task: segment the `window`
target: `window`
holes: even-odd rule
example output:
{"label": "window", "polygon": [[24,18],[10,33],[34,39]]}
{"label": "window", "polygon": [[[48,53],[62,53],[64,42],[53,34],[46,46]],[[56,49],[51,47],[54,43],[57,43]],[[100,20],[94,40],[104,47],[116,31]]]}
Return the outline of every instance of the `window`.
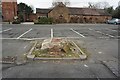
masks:
{"label": "window", "polygon": [[59,15],[59,18],[63,18],[63,15]]}
{"label": "window", "polygon": [[42,17],[48,17],[46,16],[38,16],[38,20],[39,19]]}
{"label": "window", "polygon": [[89,19],[92,20],[92,18]]}
{"label": "window", "polygon": [[95,18],[95,20],[98,20],[98,18]]}

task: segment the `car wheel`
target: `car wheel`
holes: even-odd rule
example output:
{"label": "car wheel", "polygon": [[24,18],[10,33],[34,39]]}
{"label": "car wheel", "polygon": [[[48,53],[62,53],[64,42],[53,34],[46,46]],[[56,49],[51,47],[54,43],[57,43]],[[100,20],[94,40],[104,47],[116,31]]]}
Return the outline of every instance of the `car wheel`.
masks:
{"label": "car wheel", "polygon": [[117,25],[116,21],[114,24]]}

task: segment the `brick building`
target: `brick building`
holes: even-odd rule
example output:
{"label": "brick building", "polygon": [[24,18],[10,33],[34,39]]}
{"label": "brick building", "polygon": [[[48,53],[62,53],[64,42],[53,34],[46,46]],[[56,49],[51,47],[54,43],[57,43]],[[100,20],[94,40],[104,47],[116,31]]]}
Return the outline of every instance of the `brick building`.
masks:
{"label": "brick building", "polygon": [[31,21],[31,22],[37,19],[37,17],[36,13],[31,13],[29,16],[29,21]]}
{"label": "brick building", "polygon": [[2,0],[2,15],[3,21],[13,21],[14,17],[17,16],[17,0]]}
{"label": "brick building", "polygon": [[62,3],[60,3],[60,4],[53,8],[49,9],[44,9],[36,8],[36,16],[39,17],[51,17],[53,18],[55,22],[64,23],[68,22],[69,24],[69,22],[72,23],[100,23],[107,22],[105,21],[112,18],[110,14],[103,9],[99,9],[87,8],[79,8],[71,7],[67,7]]}
{"label": "brick building", "polygon": [[[66,7],[62,2],[60,3],[56,6],[55,7],[46,9],[36,8],[36,13],[34,13],[36,14],[32,13],[28,16],[25,16],[24,14],[24,21],[33,21],[39,17],[48,17],[53,18],[54,22],[61,23],[100,23],[107,22],[105,21],[112,18],[110,14],[108,13],[103,9],[98,9],[88,8],[84,8]],[[17,0],[2,0],[2,11],[3,21],[13,21],[14,17],[17,16]]]}

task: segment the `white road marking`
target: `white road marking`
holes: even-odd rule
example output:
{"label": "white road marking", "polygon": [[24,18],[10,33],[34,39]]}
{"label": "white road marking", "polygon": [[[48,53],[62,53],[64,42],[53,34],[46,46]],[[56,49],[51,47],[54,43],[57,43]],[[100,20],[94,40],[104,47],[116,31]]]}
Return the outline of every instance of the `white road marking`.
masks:
{"label": "white road marking", "polygon": [[102,32],[98,31],[96,31],[96,32],[106,35],[110,37],[115,37],[109,34],[106,34]]}
{"label": "white road marking", "polygon": [[98,37],[101,39],[109,39],[109,37]]}
{"label": "white road marking", "polygon": [[55,37],[54,36],[53,33],[53,29],[51,29],[51,38]]}
{"label": "white road marking", "polygon": [[[0,38],[0,40],[36,40],[36,39],[24,38],[18,38],[20,39],[14,38]],[[44,38],[36,38],[39,39],[46,39]]]}
{"label": "white road marking", "polygon": [[101,33],[103,32],[97,31],[95,32]]}
{"label": "white road marking", "polygon": [[102,52],[97,52],[100,54],[102,54]]}
{"label": "white road marking", "polygon": [[[99,31],[96,31],[96,32],[106,35],[110,37],[114,37],[114,36],[107,34],[103,33]],[[89,30],[94,30],[90,28],[89,28]]]}
{"label": "white road marking", "polygon": [[[14,38],[0,38],[0,40],[40,40],[50,38],[48,37],[42,37],[40,38],[18,38],[20,39]],[[57,38],[62,38],[75,39],[80,39],[82,37],[54,37]]]}
{"label": "white road marking", "polygon": [[86,54],[77,46],[79,45],[75,44],[76,43],[72,41],[72,42],[79,50],[82,54],[82,55]]}
{"label": "white road marking", "polygon": [[105,34],[111,37],[115,37],[114,36],[107,34]]}
{"label": "white road marking", "polygon": [[26,34],[32,30],[32,28],[30,29],[18,37],[17,39],[19,39]]}
{"label": "white road marking", "polygon": [[118,32],[118,30],[117,30],[113,30],[111,31]]}
{"label": "white road marking", "polygon": [[84,64],[84,67],[88,67],[88,65]]}
{"label": "white road marking", "polygon": [[71,28],[72,31],[84,38],[86,37],[83,35]]}
{"label": "white road marking", "polygon": [[24,49],[27,48],[28,45],[27,44],[24,48]]}
{"label": "white road marking", "polygon": [[90,28],[89,28],[89,30],[94,30]]}
{"label": "white road marking", "polygon": [[8,31],[12,29],[13,28],[11,28],[1,31],[0,32],[0,33]]}
{"label": "white road marking", "polygon": [[114,32],[118,32],[118,30],[115,30],[106,28],[106,30],[113,31]]}

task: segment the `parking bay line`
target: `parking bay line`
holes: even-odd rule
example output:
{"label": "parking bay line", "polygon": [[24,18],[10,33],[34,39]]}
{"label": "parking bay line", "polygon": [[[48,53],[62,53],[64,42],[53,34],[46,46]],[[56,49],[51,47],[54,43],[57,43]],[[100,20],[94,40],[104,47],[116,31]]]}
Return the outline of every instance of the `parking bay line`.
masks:
{"label": "parking bay line", "polygon": [[113,31],[114,32],[118,32],[118,30],[115,30],[111,29],[113,30],[106,28],[106,30]]}
{"label": "parking bay line", "polygon": [[106,35],[110,37],[115,37],[109,34],[106,34],[102,32],[98,31],[96,31],[96,32]]}
{"label": "parking bay line", "polygon": [[25,48],[23,49],[27,48],[28,45],[27,45],[23,47]]}
{"label": "parking bay line", "polygon": [[93,30],[94,29],[88,28],[89,30]]}
{"label": "parking bay line", "polygon": [[[98,31],[95,32],[100,33],[106,35],[110,37],[115,37],[109,34],[106,34],[102,32]],[[94,30],[90,28],[89,28],[89,30]]]}
{"label": "parking bay line", "polygon": [[118,30],[117,30],[113,30],[111,31],[118,32]]}
{"label": "parking bay line", "polygon": [[0,32],[0,33],[8,31],[12,29],[13,28],[11,28],[1,31]]}
{"label": "parking bay line", "polygon": [[14,38],[0,38],[0,40],[33,40],[42,39],[46,39],[46,37],[42,38],[18,38],[20,39]]}
{"label": "parking bay line", "polygon": [[70,30],[71,30],[82,37],[84,38],[86,37],[73,29],[71,27]]}
{"label": "parking bay line", "polygon": [[[27,41],[31,40],[29,41],[36,40],[41,40],[49,38],[50,37],[44,37],[40,38],[18,38],[20,39],[14,38],[0,38],[0,40],[29,40]],[[61,38],[74,39],[79,39],[83,37],[53,37],[56,38]]]}
{"label": "parking bay line", "polygon": [[16,38],[19,39],[26,34],[32,30],[32,28],[30,29],[18,37]]}
{"label": "parking bay line", "polygon": [[51,29],[51,38],[55,37],[54,36],[53,33],[54,35],[52,27]]}

